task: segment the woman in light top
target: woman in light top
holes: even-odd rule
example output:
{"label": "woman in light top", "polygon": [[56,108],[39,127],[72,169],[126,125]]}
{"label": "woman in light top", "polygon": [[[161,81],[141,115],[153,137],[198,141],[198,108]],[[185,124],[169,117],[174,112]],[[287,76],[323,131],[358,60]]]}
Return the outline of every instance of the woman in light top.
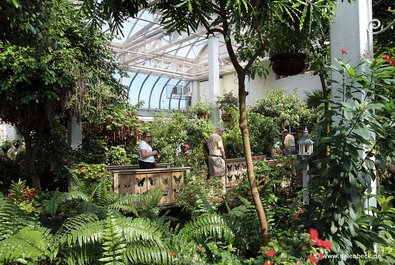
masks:
{"label": "woman in light top", "polygon": [[144,131],[142,135],[142,141],[140,142],[139,149],[139,154],[140,156],[139,161],[139,165],[140,169],[148,169],[155,168],[156,164],[155,163],[155,157],[153,156],[157,155],[157,150],[154,150],[151,145],[151,141],[152,137],[150,132],[148,131]]}

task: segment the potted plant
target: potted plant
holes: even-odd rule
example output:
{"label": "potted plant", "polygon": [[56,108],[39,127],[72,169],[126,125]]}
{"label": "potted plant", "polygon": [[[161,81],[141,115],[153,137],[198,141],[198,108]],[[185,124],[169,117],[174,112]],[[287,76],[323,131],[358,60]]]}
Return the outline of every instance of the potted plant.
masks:
{"label": "potted plant", "polygon": [[238,98],[233,95],[233,91],[232,93],[231,91],[226,93],[222,96],[218,97],[216,103],[218,107],[218,108],[221,112],[221,117],[223,121],[228,122],[232,120],[232,114],[231,116],[232,111],[233,111],[238,109]]}
{"label": "potted plant", "polygon": [[196,118],[203,119],[208,119],[209,115],[211,111],[211,106],[209,102],[200,101],[195,104],[195,105],[191,107],[190,111],[198,117]]}
{"label": "potted plant", "polygon": [[286,25],[283,23],[277,23],[271,26],[271,39],[269,45],[269,51],[272,70],[277,74],[286,76],[299,74],[304,72],[306,66],[305,62],[306,58],[304,51],[310,44],[306,42],[310,39],[306,36],[307,32],[300,31],[298,26]]}

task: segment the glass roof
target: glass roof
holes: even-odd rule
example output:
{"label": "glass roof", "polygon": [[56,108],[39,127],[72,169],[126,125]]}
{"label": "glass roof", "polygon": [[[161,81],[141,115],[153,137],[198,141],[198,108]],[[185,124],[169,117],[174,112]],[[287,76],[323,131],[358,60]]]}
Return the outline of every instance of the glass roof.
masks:
{"label": "glass roof", "polygon": [[[160,15],[150,13],[146,10],[141,10],[136,18],[130,19],[123,25],[123,34],[114,39],[112,45],[119,63],[126,68],[129,73],[129,77],[122,80],[129,88],[130,102],[135,105],[138,101],[144,101],[144,108],[153,109],[183,109],[190,105],[191,81],[208,80],[208,40],[206,32],[202,29],[190,34],[166,33],[160,23]],[[220,74],[224,74],[234,72],[225,47],[223,39],[219,37],[219,54]]]}

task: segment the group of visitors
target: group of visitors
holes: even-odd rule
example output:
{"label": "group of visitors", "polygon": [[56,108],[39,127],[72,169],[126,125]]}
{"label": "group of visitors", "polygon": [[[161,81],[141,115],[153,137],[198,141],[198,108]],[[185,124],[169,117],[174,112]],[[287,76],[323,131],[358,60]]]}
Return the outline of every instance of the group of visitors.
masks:
{"label": "group of visitors", "polygon": [[[226,157],[223,143],[221,137],[224,131],[223,127],[217,126],[215,132],[208,138],[207,143],[207,156],[206,161],[208,168],[209,173],[209,177],[220,177],[223,185],[223,191],[226,192],[225,185],[225,161]],[[139,169],[151,169],[156,167],[156,163],[155,156],[159,153],[156,149],[151,146],[152,138],[152,134],[148,131],[144,131],[142,135],[142,139],[139,145]],[[186,145],[179,146],[176,151],[176,155],[183,153],[190,153],[190,149],[189,145],[185,144]]]}
{"label": "group of visitors", "polygon": [[[208,168],[208,178],[216,177],[220,177],[223,187],[223,192],[226,192],[226,185],[225,181],[226,169],[225,162],[226,156],[221,135],[224,133],[224,128],[220,126],[217,126],[215,132],[211,134],[206,143],[205,148],[206,164]],[[148,131],[144,131],[142,137],[139,147],[139,167],[142,169],[151,169],[156,167],[155,157],[159,152],[151,146],[152,134]],[[294,154],[296,150],[295,139],[293,135],[289,133],[288,129],[283,129],[282,133],[283,137],[282,152],[286,155]],[[190,152],[189,145],[177,147],[176,154],[188,151]]]}

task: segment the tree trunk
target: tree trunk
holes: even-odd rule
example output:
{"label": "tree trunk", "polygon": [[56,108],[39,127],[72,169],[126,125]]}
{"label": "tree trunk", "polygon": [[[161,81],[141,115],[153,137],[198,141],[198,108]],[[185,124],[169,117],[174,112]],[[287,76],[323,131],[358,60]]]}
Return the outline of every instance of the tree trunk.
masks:
{"label": "tree trunk", "polygon": [[251,152],[250,140],[247,120],[246,101],[246,97],[248,93],[245,90],[245,74],[238,73],[239,97],[239,106],[240,118],[239,123],[241,131],[244,147],[245,156],[247,169],[247,175],[250,187],[251,192],[260,223],[263,240],[263,245],[267,245],[269,241],[269,237],[268,226],[266,215],[260,198],[254,173],[253,162]]}
{"label": "tree trunk", "polygon": [[35,148],[33,142],[32,138],[29,133],[26,134],[22,133],[23,136],[25,141],[26,157],[26,159],[24,165],[25,168],[23,170],[25,174],[27,174],[31,181],[32,186],[36,191],[40,192],[42,188],[41,186],[41,182],[36,170],[35,169],[36,153],[37,148]]}

